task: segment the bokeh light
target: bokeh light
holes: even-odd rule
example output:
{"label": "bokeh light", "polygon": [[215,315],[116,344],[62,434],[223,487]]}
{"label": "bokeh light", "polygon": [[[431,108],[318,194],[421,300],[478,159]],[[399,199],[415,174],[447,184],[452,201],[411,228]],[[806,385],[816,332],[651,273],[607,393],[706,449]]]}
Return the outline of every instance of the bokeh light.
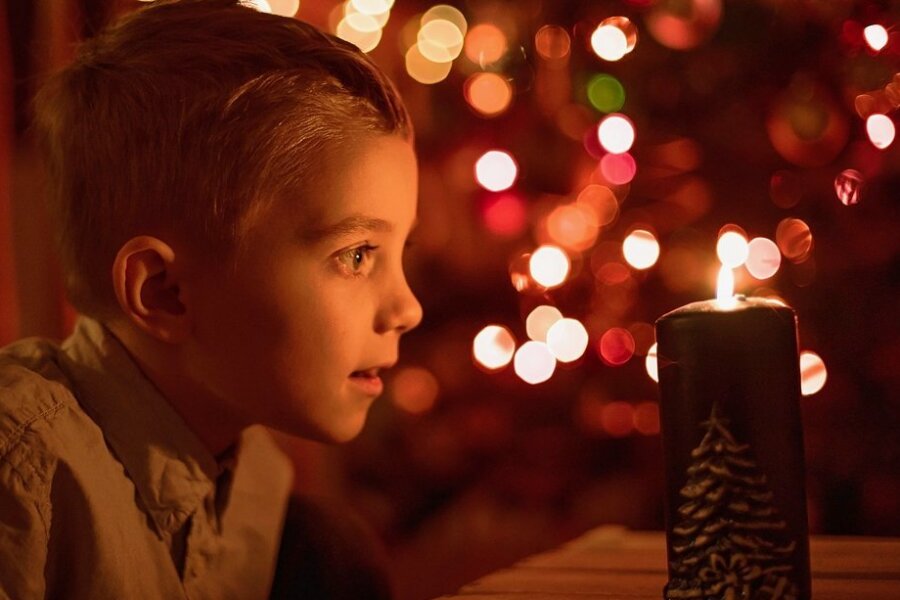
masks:
{"label": "bokeh light", "polygon": [[894,140],[896,132],[894,124],[889,116],[882,114],[873,114],[866,119],[866,128],[869,139],[874,146],[879,149],[884,149],[890,146]]}
{"label": "bokeh light", "polygon": [[716,251],[721,264],[733,269],[738,267],[745,263],[748,257],[749,252],[748,241],[745,236],[738,232],[733,230],[729,230],[721,234],[718,239],[716,247]]}
{"label": "bokeh light", "polygon": [[440,389],[438,381],[432,373],[423,367],[406,367],[400,369],[394,376],[391,382],[391,397],[394,405],[410,414],[423,414],[434,408]]}
{"label": "bokeh light", "polygon": [[556,360],[545,343],[536,341],[529,341],[522,345],[516,352],[514,358],[514,371],[525,382],[531,384],[537,384],[548,380],[554,373],[556,366]]}
{"label": "bokeh light", "polygon": [[621,154],[627,152],[633,145],[635,138],[635,133],[634,126],[628,118],[620,114],[611,114],[604,118],[598,126],[597,131],[598,138],[603,148],[607,151],[614,154]]}
{"label": "bokeh light", "polygon": [[722,13],[722,0],[683,0],[679,2],[657,2],[645,18],[646,29],[662,45],[675,50],[686,50],[696,47],[711,37],[720,24]]}
{"label": "bokeh light", "polygon": [[546,334],[546,342],[549,349],[556,359],[561,362],[571,362],[579,359],[584,353],[588,345],[588,332],[582,323],[576,319],[570,318],[562,318],[553,323]]}
{"label": "bokeh light", "polygon": [[504,367],[509,364],[513,357],[515,350],[515,340],[512,334],[507,328],[500,325],[487,325],[474,337],[472,349],[475,362],[488,370],[496,370]]}
{"label": "bokeh light", "polygon": [[475,165],[475,171],[476,179],[481,186],[490,191],[502,191],[512,187],[518,175],[518,167],[515,161],[509,153],[498,150],[492,150],[483,154],[477,161]]}
{"label": "bokeh light", "polygon": [[775,275],[779,269],[781,264],[781,253],[776,243],[767,238],[762,237],[758,237],[751,240],[748,245],[748,256],[746,262],[746,269],[753,277],[760,280],[769,278]]}
{"label": "bokeh light", "polygon": [[372,16],[360,13],[351,13],[344,16],[337,25],[335,33],[338,37],[355,45],[363,52],[369,52],[376,48],[382,37],[382,30],[377,20]]}
{"label": "bokeh light", "polygon": [[628,362],[633,355],[635,346],[633,338],[631,334],[628,330],[621,328],[611,328],[602,335],[597,347],[599,356],[604,363],[610,366],[620,366]]}
{"label": "bokeh light", "polygon": [[554,25],[545,25],[539,29],[535,35],[535,49],[538,55],[545,60],[552,61],[561,61],[569,56],[571,45],[571,39],[568,33],[564,28]]}
{"label": "bokeh light", "polygon": [[434,84],[444,80],[449,74],[452,67],[452,62],[439,63],[432,61],[425,57],[421,52],[418,44],[415,44],[407,50],[405,57],[405,64],[407,72],[412,78],[420,83],[427,84]]}
{"label": "bokeh light", "polygon": [[873,51],[878,52],[882,50],[887,44],[889,40],[889,35],[885,27],[879,24],[873,24],[864,28],[863,33],[866,42]]}
{"label": "bokeh light", "polygon": [[660,253],[660,246],[656,238],[652,232],[642,229],[637,229],[628,234],[623,242],[622,249],[623,254],[628,264],[637,269],[647,269],[654,265],[658,260]]}
{"label": "bokeh light", "polygon": [[454,25],[464,38],[468,30],[468,24],[466,18],[460,10],[452,6],[444,4],[440,4],[432,7],[425,12],[420,19],[420,23],[422,27],[432,21],[439,20],[447,21]]}
{"label": "bokeh light", "polygon": [[601,421],[603,429],[606,433],[613,437],[624,437],[629,435],[632,431],[634,427],[634,409],[630,403],[622,401],[615,401],[604,405],[601,415]]}
{"label": "bokeh light", "polygon": [[803,187],[795,174],[787,170],[779,170],[772,174],[770,181],[770,197],[773,203],[777,206],[784,209],[792,208],[798,204],[802,198],[803,194]]}
{"label": "bokeh light", "polygon": [[504,237],[516,237],[523,232],[527,224],[527,210],[524,202],[517,194],[508,193],[492,194],[482,203],[482,217],[485,225],[492,233]]}
{"label": "bokeh light", "polygon": [[[377,23],[380,28],[384,28],[390,17],[390,10],[388,9],[383,12],[377,13],[368,13],[358,10],[352,2],[347,2],[343,5],[343,9],[340,13],[341,17],[353,14],[361,14],[369,16]],[[339,8],[342,5],[338,5]]]}
{"label": "bokeh light", "polygon": [[418,33],[417,42],[420,52],[428,59],[437,63],[451,62],[458,57],[462,50],[464,37],[457,25],[445,19],[434,19],[423,24]]}
{"label": "bokeh light", "polygon": [[650,436],[659,434],[660,428],[659,407],[656,402],[645,401],[637,404],[634,408],[633,422],[635,430],[644,435]]}
{"label": "bokeh light", "polygon": [[541,285],[548,288],[556,287],[564,283],[570,271],[571,265],[568,257],[564,250],[556,246],[550,244],[539,246],[532,254],[529,260],[529,270],[532,278]]}
{"label": "bokeh light", "polygon": [[472,75],[468,78],[464,86],[464,95],[469,104],[479,113],[486,116],[495,116],[504,112],[510,105],[512,98],[512,87],[506,79],[499,74],[487,72],[480,72]]}
{"label": "bokeh light", "polygon": [[295,16],[299,9],[300,4],[299,0],[267,0],[272,13],[282,16],[289,17]]}
{"label": "bokeh light", "polygon": [[547,233],[553,242],[570,251],[579,252],[590,248],[595,242],[599,233],[597,216],[589,205],[576,203],[557,206],[547,217]]}
{"label": "bokeh light", "polygon": [[[273,9],[267,0],[242,0],[241,4],[251,7],[260,12],[269,13],[273,13]],[[152,0],[141,0],[144,1],[154,1]]]}
{"label": "bokeh light", "polygon": [[467,58],[474,63],[484,68],[498,61],[507,52],[507,38],[501,29],[491,23],[482,23],[471,28],[465,38],[464,51]]}
{"label": "bokeh light", "polygon": [[349,0],[349,5],[353,7],[354,10],[360,13],[370,15],[380,15],[390,11],[394,3],[394,0]]}
{"label": "bokeh light", "polygon": [[814,352],[810,351],[802,351],[799,358],[800,362],[801,388],[802,395],[807,396],[813,395],[823,388],[827,379],[827,371],[824,362],[820,356]]}
{"label": "bokeh light", "polygon": [[535,293],[542,292],[546,290],[544,286],[535,281],[531,275],[530,268],[531,253],[522,253],[513,259],[509,265],[509,272],[511,283],[516,290],[521,293]]}
{"label": "bokeh light", "polygon": [[576,200],[576,204],[585,206],[592,210],[597,220],[597,225],[600,227],[608,225],[614,222],[618,214],[618,201],[614,193],[608,187],[597,184],[589,184],[582,189]]}
{"label": "bokeh light", "polygon": [[658,354],[657,343],[653,343],[647,353],[645,360],[645,368],[648,375],[654,382],[659,382],[658,369]]}
{"label": "bokeh light", "polygon": [[808,257],[813,245],[813,239],[811,231],[809,227],[803,220],[796,218],[785,218],[777,225],[775,241],[781,253],[789,260],[793,262],[802,262]]}
{"label": "bokeh light", "polygon": [[622,154],[608,154],[602,157],[600,161],[599,168],[600,173],[606,182],[615,185],[624,185],[632,181],[636,174],[637,166],[633,157],[627,152]]}
{"label": "bokeh light", "polygon": [[548,330],[557,322],[563,318],[562,314],[556,307],[549,305],[539,305],[529,313],[526,319],[526,330],[528,337],[532,340],[537,341],[546,342]]}
{"label": "bokeh light", "polygon": [[591,78],[587,85],[587,97],[592,106],[599,111],[606,113],[611,113],[620,110],[624,104],[625,100],[625,91],[623,85],[616,78],[611,75],[605,74],[597,74]]}
{"label": "bokeh light", "polygon": [[854,205],[859,202],[864,182],[864,177],[860,172],[854,169],[846,169],[836,176],[834,183],[835,192],[839,200],[846,206]]}
{"label": "bokeh light", "polygon": [[625,33],[620,29],[612,25],[600,25],[591,33],[590,43],[593,50],[597,56],[604,60],[612,62],[620,60],[627,53],[628,43]]}

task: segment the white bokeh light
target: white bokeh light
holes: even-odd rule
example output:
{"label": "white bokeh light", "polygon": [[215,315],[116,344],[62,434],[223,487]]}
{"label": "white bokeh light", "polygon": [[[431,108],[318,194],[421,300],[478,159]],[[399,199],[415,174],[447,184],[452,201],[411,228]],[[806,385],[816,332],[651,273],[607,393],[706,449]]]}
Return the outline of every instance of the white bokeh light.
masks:
{"label": "white bokeh light", "polygon": [[543,245],[536,249],[529,259],[529,270],[532,278],[542,286],[549,288],[558,286],[565,282],[571,267],[570,261],[564,250],[555,245]]}
{"label": "white bokeh light", "polygon": [[588,332],[581,322],[572,318],[564,318],[557,321],[549,328],[546,338],[547,346],[555,358],[561,362],[571,362],[579,359],[584,353],[588,344]]}
{"label": "white bokeh light", "polygon": [[597,130],[598,138],[603,148],[608,152],[615,154],[621,154],[627,152],[633,145],[635,138],[635,129],[630,119],[620,114],[611,114],[603,119],[600,123]]}
{"label": "white bokeh light", "polygon": [[524,381],[531,384],[537,384],[548,380],[554,373],[556,366],[556,360],[545,343],[536,341],[529,341],[524,344],[516,351],[514,359],[514,371]]}
{"label": "white bokeh light", "polygon": [[884,149],[890,146],[893,142],[895,138],[896,132],[894,124],[889,116],[882,114],[873,114],[866,119],[866,128],[869,139],[874,146],[879,149]]}
{"label": "white bokeh light", "polygon": [[827,371],[824,362],[819,355],[811,351],[805,351],[800,354],[799,360],[800,364],[801,384],[801,389],[802,395],[807,396],[815,394],[823,388],[827,379]]}
{"label": "white bokeh light", "polygon": [[769,239],[762,237],[757,237],[750,241],[748,245],[748,257],[745,265],[748,272],[755,278],[760,280],[769,278],[775,275],[779,269],[781,264],[781,253],[776,243]]}
{"label": "white bokeh light", "polygon": [[620,60],[628,51],[628,40],[626,34],[620,29],[613,25],[601,25],[595,29],[591,36],[590,42],[593,50],[600,58],[611,62]]}
{"label": "white bokeh light", "polygon": [[489,370],[499,369],[509,364],[513,357],[515,350],[515,339],[507,328],[499,325],[487,325],[475,337],[473,341],[473,356],[478,363]]}
{"label": "white bokeh light", "polygon": [[878,52],[886,46],[889,40],[889,35],[885,27],[879,24],[873,24],[864,28],[863,34],[866,42],[873,51]]}
{"label": "white bokeh light", "polygon": [[558,321],[563,318],[562,313],[555,307],[548,305],[540,305],[530,312],[526,319],[526,331],[529,338],[536,341],[547,341],[547,333],[551,326]]}
{"label": "white bokeh light", "polygon": [[509,153],[498,150],[492,150],[483,154],[477,161],[475,167],[476,179],[481,186],[490,191],[502,191],[511,187],[517,178],[518,172],[518,167],[515,161]]}
{"label": "white bokeh light", "polygon": [[656,382],[659,382],[658,371],[658,358],[657,343],[654,342],[650,347],[645,358],[645,367],[648,374],[651,379]]}
{"label": "white bokeh light", "polygon": [[738,267],[745,263],[749,254],[749,249],[748,242],[745,236],[735,231],[727,231],[720,236],[717,242],[716,250],[718,258],[723,265],[733,269]]}
{"label": "white bokeh light", "polygon": [[634,268],[641,270],[649,268],[657,262],[660,254],[660,246],[655,236],[651,232],[641,229],[636,229],[629,234],[623,242],[623,254],[627,262]]}

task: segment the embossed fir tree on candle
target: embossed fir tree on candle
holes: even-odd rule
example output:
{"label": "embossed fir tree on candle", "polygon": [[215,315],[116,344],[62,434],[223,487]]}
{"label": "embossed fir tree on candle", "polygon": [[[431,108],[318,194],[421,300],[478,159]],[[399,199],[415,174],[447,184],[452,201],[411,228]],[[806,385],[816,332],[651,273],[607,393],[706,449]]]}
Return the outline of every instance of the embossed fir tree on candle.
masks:
{"label": "embossed fir tree on candle", "polygon": [[661,422],[666,470],[666,512],[669,579],[663,597],[714,600],[809,599],[810,587],[802,436],[799,407],[800,383],[795,312],[775,300],[731,295],[730,269],[722,268],[718,299],[689,304],[661,317],[657,322]]}

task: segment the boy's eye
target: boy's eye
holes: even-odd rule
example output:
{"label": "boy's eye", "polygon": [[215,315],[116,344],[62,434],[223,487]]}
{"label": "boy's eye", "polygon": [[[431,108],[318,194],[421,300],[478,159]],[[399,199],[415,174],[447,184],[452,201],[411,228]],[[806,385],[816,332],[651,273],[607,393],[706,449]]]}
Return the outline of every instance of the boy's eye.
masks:
{"label": "boy's eye", "polygon": [[370,270],[372,261],[372,254],[377,247],[368,244],[364,244],[341,252],[337,257],[341,268],[346,274],[356,276],[364,275]]}

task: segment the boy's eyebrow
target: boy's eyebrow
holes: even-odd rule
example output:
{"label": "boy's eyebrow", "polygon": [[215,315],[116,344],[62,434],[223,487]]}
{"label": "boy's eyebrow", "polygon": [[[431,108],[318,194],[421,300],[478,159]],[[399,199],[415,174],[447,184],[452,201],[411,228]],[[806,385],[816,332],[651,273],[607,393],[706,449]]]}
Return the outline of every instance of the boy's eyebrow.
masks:
{"label": "boy's eyebrow", "polygon": [[347,217],[333,224],[312,229],[301,233],[301,237],[307,242],[317,242],[336,237],[368,232],[392,232],[394,228],[393,224],[383,219],[359,214],[355,214]]}

